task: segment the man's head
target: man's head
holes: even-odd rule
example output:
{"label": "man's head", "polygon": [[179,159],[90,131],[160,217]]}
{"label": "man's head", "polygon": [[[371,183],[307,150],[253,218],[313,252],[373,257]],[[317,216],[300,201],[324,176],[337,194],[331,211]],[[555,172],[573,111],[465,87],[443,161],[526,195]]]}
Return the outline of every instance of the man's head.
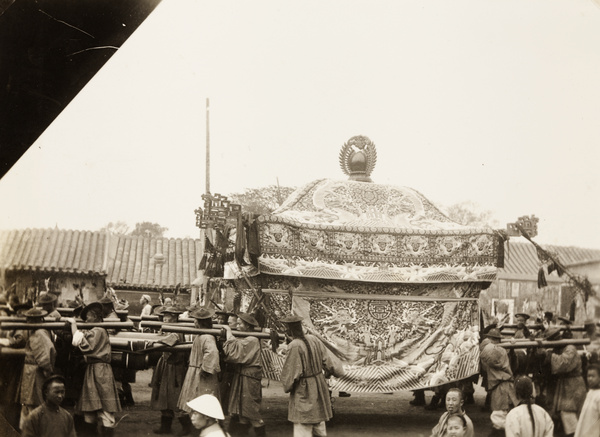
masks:
{"label": "man's head", "polygon": [[281,322],[285,323],[288,331],[288,335],[293,338],[300,338],[304,336],[302,325],[302,318],[298,316],[294,315],[288,315],[281,320]]}
{"label": "man's head", "polygon": [[92,302],[92,303],[84,307],[81,312],[81,317],[84,321],[92,323],[103,322],[103,307],[101,303],[97,302]]}
{"label": "man's head", "polygon": [[461,390],[457,388],[452,388],[447,391],[446,397],[446,408],[449,414],[455,414],[461,412],[464,404],[463,395]]}
{"label": "man's head", "polygon": [[58,407],[60,406],[65,397],[65,381],[63,377],[59,375],[52,375],[45,380],[42,387],[43,398],[47,404]]}
{"label": "man's head", "polygon": [[526,326],[525,325],[527,321],[530,317],[528,314],[522,313],[517,313],[519,314],[515,314],[515,318],[517,326],[520,330],[521,329]]}
{"label": "man's head", "polygon": [[167,307],[162,311],[163,321],[163,322],[168,323],[174,323],[178,322],[178,318],[179,316],[183,311],[175,307]]}
{"label": "man's head", "polygon": [[41,294],[38,300],[38,304],[40,307],[48,312],[52,312],[55,309],[57,300],[57,296],[51,293],[44,293],[42,294]]}
{"label": "man's head", "polygon": [[230,317],[232,314],[225,311],[217,311],[215,312],[216,316],[216,323],[218,324],[227,325]]}
{"label": "man's head", "polygon": [[22,314],[25,315],[27,324],[28,323],[40,323],[44,322],[44,318],[47,314],[47,311],[37,308],[32,308]]}
{"label": "man's head", "polygon": [[109,314],[114,311],[114,305],[113,301],[109,297],[105,296],[97,302],[103,305],[102,306],[102,316],[107,318]]}
{"label": "man's head", "polygon": [[151,298],[149,295],[145,294],[140,298],[140,305],[144,306],[150,303],[151,302]]}
{"label": "man's head", "polygon": [[238,319],[237,315],[233,314],[234,315],[229,316],[227,323],[229,327],[233,330],[237,330],[238,328]]}
{"label": "man's head", "polygon": [[195,327],[199,329],[208,329],[212,328],[212,318],[214,315],[214,310],[200,307],[195,309],[189,313],[189,317],[194,318],[195,320]]}
{"label": "man's head", "polygon": [[487,334],[485,334],[485,336],[495,343],[499,343],[500,342],[502,338],[500,330],[498,328],[494,328],[489,330]]}
{"label": "man's head", "polygon": [[587,377],[588,387],[591,389],[596,389],[600,388],[600,365],[596,364],[590,364],[587,369]]}
{"label": "man's head", "polygon": [[256,319],[252,314],[246,313],[238,313],[238,329],[242,331],[249,332],[253,331],[255,327],[258,327],[259,325]]}

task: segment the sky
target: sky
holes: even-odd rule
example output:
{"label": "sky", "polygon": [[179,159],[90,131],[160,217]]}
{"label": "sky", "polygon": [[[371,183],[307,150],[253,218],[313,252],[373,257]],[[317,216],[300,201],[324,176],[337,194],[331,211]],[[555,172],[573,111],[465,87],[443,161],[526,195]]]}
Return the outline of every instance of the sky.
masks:
{"label": "sky", "polygon": [[268,185],[299,186],[319,178],[346,179],[339,166],[338,155],[343,144],[354,135],[367,135],[377,146],[378,161],[372,174],[373,182],[414,188],[441,207],[468,201],[491,213],[500,228],[522,216],[534,214],[540,218],[538,243],[600,249],[600,146],[600,5],[590,0],[491,0],[337,1],[317,2],[164,0],[0,181],[0,200],[4,210],[0,228],[53,227],[96,231],[110,222],[156,222],[168,228],[167,237],[198,237],[194,211],[201,204],[205,186],[206,98],[210,99],[211,192],[225,194]]}

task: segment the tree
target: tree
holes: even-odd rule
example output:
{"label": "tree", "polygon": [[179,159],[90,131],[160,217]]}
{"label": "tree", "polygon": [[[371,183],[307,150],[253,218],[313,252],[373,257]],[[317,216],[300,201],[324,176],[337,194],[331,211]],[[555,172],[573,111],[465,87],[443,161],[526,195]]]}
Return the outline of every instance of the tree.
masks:
{"label": "tree", "polygon": [[109,232],[115,234],[122,235],[126,235],[129,231],[129,226],[126,222],[122,221],[117,221],[115,222],[109,222],[107,225],[100,229],[101,232]]}
{"label": "tree", "polygon": [[247,188],[241,193],[233,193],[228,196],[232,203],[241,204],[243,212],[248,212],[256,214],[269,214],[279,207],[296,188],[290,187],[280,187],[276,185],[269,185],[269,186],[258,188]]}
{"label": "tree", "polygon": [[135,236],[139,236],[157,238],[161,238],[168,229],[167,227],[163,227],[158,224],[145,221],[146,222],[139,222],[135,224],[135,229],[128,235]]}
{"label": "tree", "polygon": [[452,220],[464,226],[477,227],[498,227],[498,222],[493,217],[493,213],[488,210],[481,210],[481,207],[475,203],[470,201],[459,202],[444,209],[447,216]]}

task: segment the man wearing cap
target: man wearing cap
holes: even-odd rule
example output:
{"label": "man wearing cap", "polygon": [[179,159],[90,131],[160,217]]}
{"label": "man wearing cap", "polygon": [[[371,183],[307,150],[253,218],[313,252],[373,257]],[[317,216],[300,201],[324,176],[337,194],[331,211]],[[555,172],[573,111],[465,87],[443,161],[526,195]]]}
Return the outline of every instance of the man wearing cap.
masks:
{"label": "man wearing cap", "polygon": [[[113,368],[113,375],[117,384],[122,405],[129,406],[135,405],[132,389],[130,383],[135,382],[136,372],[134,369],[128,369],[120,367]],[[115,307],[115,302],[107,294],[98,301],[102,306],[102,316],[104,320],[109,319],[113,319],[120,320]],[[120,329],[113,329],[107,329],[108,335],[114,335],[120,332]]]}
{"label": "man wearing cap", "polygon": [[26,419],[22,429],[22,437],[76,437],[76,434],[73,419],[69,412],[60,406],[65,397],[65,381],[63,377],[58,375],[52,375],[44,381],[42,388],[44,403],[32,411]]}
{"label": "man wearing cap", "polygon": [[513,381],[513,375],[511,369],[507,351],[499,345],[502,337],[499,328],[492,328],[485,336],[490,341],[482,342],[482,346],[480,356],[482,367],[487,376],[487,389],[490,394],[490,405],[492,412],[490,416],[493,428],[491,435],[503,436],[507,414],[511,407],[518,404],[514,390]]}
{"label": "man wearing cap", "polygon": [[[574,345],[566,345],[547,350],[546,355],[546,359],[550,365],[555,384],[551,401],[549,412],[553,418],[558,419],[562,422],[563,430],[566,436],[574,435],[577,425],[578,417],[586,397],[586,389],[585,382],[582,375],[582,363],[580,358]],[[546,339],[549,341],[562,340],[560,327],[550,327]]]}
{"label": "man wearing cap", "polygon": [[[528,373],[528,360],[527,353],[525,348],[521,348],[519,349],[512,349],[509,353],[509,357],[511,360],[511,367],[515,376],[520,375],[524,375]],[[525,313],[516,313],[515,317],[517,328],[513,336],[514,339],[521,340],[530,338],[531,334],[530,329],[525,325],[530,316]]]}
{"label": "man wearing cap", "polygon": [[[191,351],[188,368],[178,402],[178,407],[188,413],[180,418],[183,428],[181,435],[186,435],[190,433],[192,425],[189,414],[191,410],[187,404],[188,402],[202,394],[212,394],[219,398],[219,388],[218,373],[220,372],[219,359],[219,355],[214,336],[207,334],[201,334],[195,336]],[[195,319],[195,327],[198,329],[211,329],[214,311],[203,308],[196,308],[189,313],[189,316]]]}
{"label": "man wearing cap", "polygon": [[[151,400],[151,409],[161,411],[161,423],[160,428],[154,430],[154,434],[170,434],[172,423],[178,409],[177,405],[186,374],[187,368],[188,354],[186,351],[168,352],[164,351],[162,354],[154,370],[151,382],[152,389]],[[159,317],[163,323],[177,323],[178,317],[183,311],[175,307],[167,307],[160,312]],[[169,346],[173,346],[184,341],[184,335],[180,333],[167,333],[161,343]]]}
{"label": "man wearing cap", "polygon": [[321,341],[313,335],[305,335],[303,331],[300,317],[292,315],[286,317],[281,321],[287,325],[288,335],[293,339],[288,346],[287,356],[281,372],[281,381],[285,392],[290,394],[290,400],[288,408],[288,420],[294,423],[294,437],[326,436],[326,427],[325,422],[333,417],[328,385],[325,378],[333,375],[337,377],[343,376],[344,371],[340,362],[329,353]]}
{"label": "man wearing cap", "polygon": [[142,306],[142,310],[140,316],[148,316],[152,314],[152,305],[150,304],[151,300],[151,298],[148,294],[144,294],[140,299],[140,305]]}
{"label": "man wearing cap", "polygon": [[38,301],[38,305],[44,310],[48,313],[46,317],[60,318],[61,316],[57,309],[56,310],[57,296],[52,293],[44,293],[40,295]]}
{"label": "man wearing cap", "polygon": [[[80,349],[86,363],[86,368],[82,390],[76,409],[84,414],[86,432],[95,435],[97,428],[97,423],[101,422],[102,436],[113,436],[116,423],[114,414],[121,411],[117,388],[111,365],[111,347],[108,333],[104,328],[96,326],[88,330],[78,330],[75,319],[68,318],[73,336],[72,344]],[[99,302],[94,302],[82,308],[81,317],[87,323],[98,323],[103,321],[102,315],[103,309]]]}
{"label": "man wearing cap", "polygon": [[[44,380],[48,377],[53,374],[56,357],[56,351],[49,331],[45,329],[35,329],[30,332],[25,349],[25,359],[21,378],[20,391],[21,414],[20,425],[22,429],[25,420],[31,411],[43,403],[43,397],[42,388]],[[48,312],[37,308],[32,308],[24,313],[27,323],[42,323]]]}
{"label": "man wearing cap", "polygon": [[[226,338],[220,337],[217,338],[217,347],[219,351],[221,371],[219,375],[220,387],[220,397],[223,409],[225,415],[229,415],[228,409],[227,410],[233,377],[236,366],[235,364],[226,362],[226,357],[223,348]],[[237,316],[235,314],[224,311],[215,311],[216,321],[217,325],[228,325],[231,329],[237,329],[237,322],[235,328],[232,328],[230,324],[229,326],[231,316],[235,316],[237,320]]]}
{"label": "man wearing cap", "polygon": [[[228,403],[228,411],[232,417],[229,430],[233,437],[247,435],[249,426],[253,427],[256,436],[265,436],[265,426],[260,413],[260,406],[262,399],[262,388],[261,384],[262,372],[260,353],[261,349],[259,338],[252,336],[235,338],[229,326],[225,326],[226,334],[226,340],[223,346],[226,362],[235,364]],[[251,332],[260,326],[252,314],[244,313],[238,313],[238,330],[245,332]]]}
{"label": "man wearing cap", "polygon": [[98,302],[102,305],[102,315],[103,319],[112,318],[117,319],[119,318],[115,310],[113,300],[107,296],[103,296]]}
{"label": "man wearing cap", "polygon": [[512,336],[516,339],[528,339],[530,336],[530,332],[526,324],[527,320],[530,318],[529,314],[521,313],[516,313],[515,317],[517,328],[516,333]]}

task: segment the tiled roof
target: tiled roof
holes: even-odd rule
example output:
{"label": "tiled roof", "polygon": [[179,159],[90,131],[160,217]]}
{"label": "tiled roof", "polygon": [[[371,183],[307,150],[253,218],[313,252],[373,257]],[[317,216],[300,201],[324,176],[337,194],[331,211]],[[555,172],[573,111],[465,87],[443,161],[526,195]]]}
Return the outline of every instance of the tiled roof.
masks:
{"label": "tiled roof", "polygon": [[[519,277],[523,278],[530,277],[537,278],[539,268],[540,264],[538,258],[536,248],[530,243],[514,242],[510,241],[505,243],[505,259],[504,268],[498,270],[498,279]],[[596,262],[600,264],[600,250],[563,246],[545,245],[541,245],[544,249],[558,254],[559,261],[566,267]]]}
{"label": "tiled roof", "polygon": [[32,229],[5,231],[0,231],[0,266],[7,270],[35,270],[47,272],[63,272],[83,274],[103,274],[105,270],[106,255],[108,247],[108,234],[101,232],[81,231],[55,229]]}
{"label": "tiled roof", "polygon": [[183,288],[189,288],[197,275],[197,269],[202,257],[200,239],[175,239],[120,236],[115,248],[109,255],[107,284],[115,288],[144,289],[173,289],[178,283]]}
{"label": "tiled roof", "polygon": [[197,276],[197,269],[202,256],[200,239],[175,239],[121,236],[104,232],[100,232],[51,229],[26,229],[24,230],[0,231],[0,267],[8,270],[29,270],[83,274],[95,274],[106,275],[107,286],[124,289],[173,289],[178,283],[183,288],[189,288]]}

